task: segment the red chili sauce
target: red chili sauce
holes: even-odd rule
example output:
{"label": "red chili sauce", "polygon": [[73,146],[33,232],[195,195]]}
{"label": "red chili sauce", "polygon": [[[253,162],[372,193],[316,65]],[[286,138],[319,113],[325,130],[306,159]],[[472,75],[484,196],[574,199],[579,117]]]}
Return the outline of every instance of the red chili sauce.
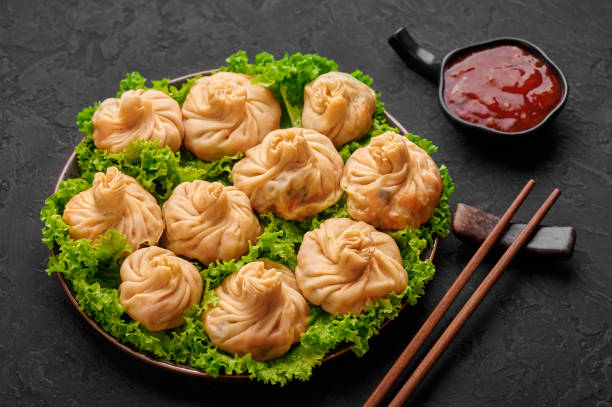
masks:
{"label": "red chili sauce", "polygon": [[444,72],[445,83],[444,98],[447,106],[454,114],[464,120],[504,132],[519,132],[536,126],[560,103],[562,90],[557,78],[546,63],[524,49],[511,45],[503,45],[472,52],[452,63]]}

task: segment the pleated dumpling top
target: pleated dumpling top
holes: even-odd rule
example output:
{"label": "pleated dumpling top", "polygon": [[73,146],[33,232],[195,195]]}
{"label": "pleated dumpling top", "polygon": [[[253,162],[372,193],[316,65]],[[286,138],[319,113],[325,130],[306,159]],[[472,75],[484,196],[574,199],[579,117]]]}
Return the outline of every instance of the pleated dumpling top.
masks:
{"label": "pleated dumpling top", "polygon": [[143,245],[153,245],[158,242],[164,229],[161,210],[155,198],[147,191],[133,178],[120,172],[116,167],[109,167],[105,173],[96,173],[91,188],[76,195],[66,204],[62,219],[70,226],[68,232],[73,239],[88,238],[95,244],[107,230],[114,229],[123,234],[132,250],[136,250]]}
{"label": "pleated dumpling top", "polygon": [[332,314],[361,313],[366,306],[373,304],[374,300],[387,296],[390,292],[401,293],[408,285],[408,275],[402,265],[402,260],[398,246],[390,236],[377,230],[369,224],[345,218],[329,218],[320,227],[305,234],[297,256],[298,262],[295,273],[299,288],[307,300]]}
{"label": "pleated dumpling top", "polygon": [[405,137],[392,132],[387,132],[372,139],[368,145],[355,151],[348,160],[345,166],[341,185],[348,195],[347,205],[349,214],[353,219],[364,221],[382,229],[397,230],[407,227],[418,228],[430,218],[440,198],[442,187],[441,177],[438,168],[433,160],[425,151]]}
{"label": "pleated dumpling top", "polygon": [[165,247],[179,254],[196,259],[206,265],[217,260],[229,260],[240,257],[248,252],[249,242],[255,243],[262,230],[258,220],[253,212],[248,197],[241,191],[234,187],[227,187],[217,182],[210,183],[202,180],[182,183],[175,188],[171,196],[163,205],[163,215],[166,228],[164,239]]}
{"label": "pleated dumpling top", "polygon": [[156,246],[152,246],[137,250],[126,258],[121,266],[120,273],[122,282],[119,288],[120,294],[120,303],[126,307],[126,311],[131,318],[139,322],[150,331],[157,331],[178,327],[184,323],[184,311],[200,301],[203,288],[202,279],[196,267],[188,261],[180,258],[170,251]]}
{"label": "pleated dumpling top", "polygon": [[94,114],[92,120],[94,128],[93,139],[97,148],[112,153],[124,152],[131,142],[139,140],[159,140],[159,147],[169,146],[173,151],[177,151],[181,146],[184,134],[181,109],[179,104],[169,96],[161,91],[150,89],[141,89],[137,90],[129,90],[123,93],[120,98],[108,98],[101,103]]}
{"label": "pleated dumpling top", "polygon": [[281,108],[272,92],[259,84],[252,84],[252,76],[228,72],[221,72],[198,79],[189,91],[182,108],[185,131],[185,146],[199,158],[206,161],[215,161],[225,156],[243,152],[259,143],[268,132],[280,128]]}
{"label": "pleated dumpling top", "polygon": [[309,313],[309,306],[298,289],[293,272],[281,264],[265,259],[245,264],[238,272],[227,276],[215,290],[218,300],[217,305],[203,315],[205,330],[213,345],[229,353],[243,355],[250,353],[255,361],[263,361],[278,358],[289,350],[292,344],[299,341],[301,334],[306,331],[306,325]]}
{"label": "pleated dumpling top", "polygon": [[260,144],[248,150],[245,157],[233,166],[233,184],[249,196],[254,209],[260,213],[271,212],[287,220],[300,220],[324,210],[339,200],[342,194],[340,184],[343,168],[342,158],[329,139],[323,135],[313,130],[298,128],[289,128],[274,131],[268,134]]}
{"label": "pleated dumpling top", "polygon": [[313,129],[327,136],[338,147],[367,134],[371,126],[372,120],[376,105],[376,94],[371,88],[349,74],[340,72],[329,72],[318,77],[304,88],[304,107],[302,115],[302,127]]}

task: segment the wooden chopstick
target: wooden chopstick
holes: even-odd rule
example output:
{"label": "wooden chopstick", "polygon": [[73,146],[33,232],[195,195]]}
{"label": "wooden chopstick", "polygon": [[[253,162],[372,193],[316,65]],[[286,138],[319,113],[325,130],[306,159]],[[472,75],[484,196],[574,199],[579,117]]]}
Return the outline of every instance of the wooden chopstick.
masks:
{"label": "wooden chopstick", "polygon": [[379,405],[393,386],[412,359],[452,304],[490,250],[499,238],[524,200],[535,185],[535,181],[531,179],[526,184],[471,259],[467,264],[438,304],[397,360],[371,395],[363,407],[374,407]]}
{"label": "wooden chopstick", "polygon": [[429,371],[489,291],[519,251],[526,243],[548,211],[553,205],[560,194],[560,189],[555,189],[530,220],[527,225],[520,233],[485,278],[427,354],[388,406],[396,407],[402,406],[407,400]]}

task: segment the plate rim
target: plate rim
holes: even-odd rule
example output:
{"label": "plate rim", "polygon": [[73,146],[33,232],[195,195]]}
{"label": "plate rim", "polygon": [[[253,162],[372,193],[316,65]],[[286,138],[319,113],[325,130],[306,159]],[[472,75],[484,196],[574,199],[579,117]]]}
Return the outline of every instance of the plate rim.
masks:
{"label": "plate rim", "polygon": [[[129,354],[133,357],[151,365],[179,374],[215,381],[243,381],[250,380],[253,375],[245,374],[230,375],[224,374],[220,374],[215,376],[187,365],[180,364],[165,360],[157,359],[143,352],[134,349],[123,343],[100,327],[97,322],[82,309],[74,296],[62,274],[56,271],[60,284],[73,305],[79,313],[88,323],[94,329],[111,343],[121,350]],[[67,175],[73,166],[77,166],[75,151],[73,151],[60,173],[53,192],[56,193],[61,182],[67,179]],[[169,85],[176,86],[187,80],[199,75],[208,75],[218,70],[215,69],[196,72],[185,75],[169,80]],[[349,345],[321,359],[320,364],[337,359],[346,354],[351,350]],[[392,115],[385,109],[385,115],[389,123],[396,127],[404,134],[408,133],[404,126]],[[439,236],[435,236],[427,259],[433,262],[438,248]],[[378,333],[394,320],[388,318],[378,329]],[[406,301],[400,308],[397,313],[402,312],[408,304]],[[50,255],[54,255],[52,251]]]}

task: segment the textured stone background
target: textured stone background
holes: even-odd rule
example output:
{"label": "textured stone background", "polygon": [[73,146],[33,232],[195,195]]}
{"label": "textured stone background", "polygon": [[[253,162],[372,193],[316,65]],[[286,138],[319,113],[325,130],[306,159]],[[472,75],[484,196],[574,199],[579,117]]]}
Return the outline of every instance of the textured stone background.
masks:
{"label": "textured stone background", "polygon": [[[68,156],[81,137],[74,126],[76,112],[95,101],[113,95],[122,76],[129,71],[139,71],[149,78],[171,77],[223,64],[224,58],[240,48],[254,53],[316,52],[336,60],[345,71],[359,68],[371,74],[388,107],[411,131],[433,140],[440,148],[435,161],[448,164],[457,186],[452,202],[466,202],[500,214],[530,176],[539,182],[518,216],[525,220],[556,185],[564,192],[545,222],[574,225],[579,233],[575,255],[570,261],[556,264],[520,264],[510,267],[416,393],[411,406],[611,406],[612,389],[612,142],[612,3],[607,1],[432,1],[396,2],[214,1],[124,1],[1,1],[0,6],[0,224],[0,405],[233,405],[236,401],[294,405],[354,406],[364,401],[474,251],[451,236],[443,241],[437,260],[438,273],[421,304],[407,311],[371,343],[371,351],[359,360],[352,355],[318,368],[310,381],[278,388],[256,383],[216,383],[185,378],[154,369],[121,353],[92,330],[70,305],[56,278],[44,274],[48,253],[40,241],[39,212]],[[482,145],[454,130],[438,110],[435,87],[405,67],[386,44],[386,37],[403,24],[429,49],[440,56],[455,47],[497,36],[519,36],[538,43],[564,70],[571,84],[570,101],[546,134],[508,146]],[[490,261],[478,271],[463,301],[485,274]]]}

